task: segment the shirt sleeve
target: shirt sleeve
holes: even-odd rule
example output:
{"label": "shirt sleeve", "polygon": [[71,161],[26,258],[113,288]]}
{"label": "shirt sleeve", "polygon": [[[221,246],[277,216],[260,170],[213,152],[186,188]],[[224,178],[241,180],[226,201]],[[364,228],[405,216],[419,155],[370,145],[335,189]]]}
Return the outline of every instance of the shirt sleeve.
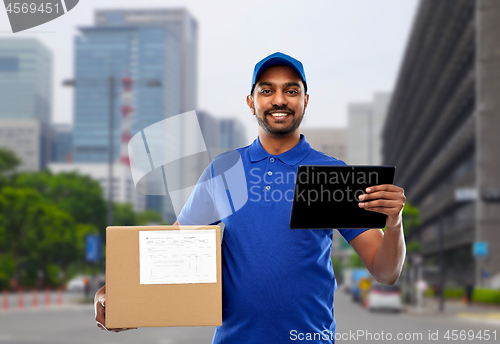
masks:
{"label": "shirt sleeve", "polygon": [[339,233],[344,237],[349,244],[350,244],[350,241],[360,234],[370,229],[368,228],[364,229],[338,229]]}
{"label": "shirt sleeve", "polygon": [[216,219],[213,193],[212,176],[212,164],[211,164],[205,169],[178,217],[179,224],[184,225],[202,225],[215,224],[221,222]]}

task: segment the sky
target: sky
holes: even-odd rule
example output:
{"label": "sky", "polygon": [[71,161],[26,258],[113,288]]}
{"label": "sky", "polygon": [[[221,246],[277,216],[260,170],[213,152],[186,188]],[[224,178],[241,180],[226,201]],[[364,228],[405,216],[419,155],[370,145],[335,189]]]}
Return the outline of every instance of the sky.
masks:
{"label": "sky", "polygon": [[238,118],[247,127],[247,140],[249,144],[257,135],[257,124],[246,105],[254,65],[264,57],[278,51],[291,55],[304,64],[310,99],[302,127],[345,127],[347,123],[347,103],[372,101],[374,92],[390,92],[394,87],[419,0],[316,0],[306,1],[255,0],[251,1],[201,0],[168,1],[144,0],[137,2],[126,0],[81,0],[73,10],[55,20],[23,32],[12,34],[6,11],[0,8],[0,38],[37,37],[53,51],[54,64],[53,123],[72,123],[72,106],[73,90],[62,86],[62,81],[73,77],[73,40],[77,32],[76,27],[93,25],[93,14],[96,9],[185,7],[196,18],[199,28],[199,47],[198,108],[207,111],[216,117],[227,117]]}

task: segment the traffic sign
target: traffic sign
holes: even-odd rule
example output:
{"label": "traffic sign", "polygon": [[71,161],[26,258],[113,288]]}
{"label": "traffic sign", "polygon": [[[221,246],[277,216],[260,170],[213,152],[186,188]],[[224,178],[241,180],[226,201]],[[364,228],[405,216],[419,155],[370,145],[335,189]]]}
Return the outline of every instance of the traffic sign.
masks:
{"label": "traffic sign", "polygon": [[476,188],[458,188],[460,189],[455,189],[455,199],[458,201],[472,201],[477,199],[478,193]]}
{"label": "traffic sign", "polygon": [[473,252],[474,256],[479,257],[483,257],[487,256],[488,252],[488,243],[486,242],[475,242],[473,246]]}
{"label": "traffic sign", "polygon": [[98,235],[88,235],[86,238],[86,260],[89,262],[99,262],[101,259],[101,237]]}

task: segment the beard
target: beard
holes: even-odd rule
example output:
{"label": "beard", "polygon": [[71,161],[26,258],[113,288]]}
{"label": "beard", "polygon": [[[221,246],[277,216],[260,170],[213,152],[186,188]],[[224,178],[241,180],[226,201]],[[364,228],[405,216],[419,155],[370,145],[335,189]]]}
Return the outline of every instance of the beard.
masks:
{"label": "beard", "polygon": [[[270,134],[277,136],[285,136],[295,131],[299,127],[304,116],[305,112],[299,116],[295,117],[295,111],[285,106],[274,106],[273,108],[265,110],[263,113],[262,118],[258,115],[255,116],[260,127]],[[287,127],[273,128],[269,122],[267,117],[272,110],[274,112],[279,111],[288,112],[293,118],[291,122]],[[253,104],[254,110],[255,108],[255,104]]]}

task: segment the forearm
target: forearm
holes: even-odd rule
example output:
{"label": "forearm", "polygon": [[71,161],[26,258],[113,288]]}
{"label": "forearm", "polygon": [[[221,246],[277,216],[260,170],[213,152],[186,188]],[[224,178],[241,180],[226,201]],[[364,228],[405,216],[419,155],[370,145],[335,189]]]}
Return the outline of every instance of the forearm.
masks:
{"label": "forearm", "polygon": [[400,224],[395,227],[386,227],[382,242],[374,257],[373,264],[373,275],[379,282],[392,285],[396,282],[399,277],[405,259],[406,249],[403,232],[402,224]]}

